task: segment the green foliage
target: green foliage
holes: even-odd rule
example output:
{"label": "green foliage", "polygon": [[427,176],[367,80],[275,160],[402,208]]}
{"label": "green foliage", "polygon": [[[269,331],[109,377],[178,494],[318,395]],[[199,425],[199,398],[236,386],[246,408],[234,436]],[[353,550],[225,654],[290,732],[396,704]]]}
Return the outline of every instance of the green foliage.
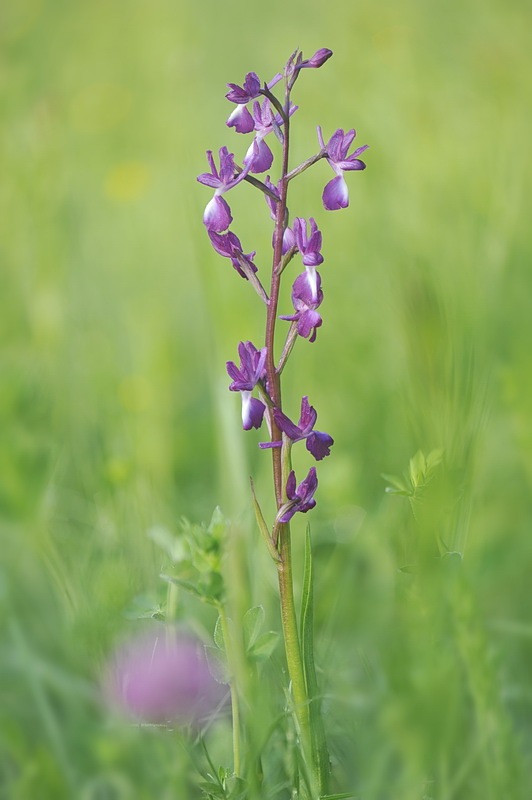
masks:
{"label": "green foliage", "polygon": [[201,525],[194,525],[185,520],[182,521],[178,544],[174,544],[170,539],[165,539],[165,548],[174,560],[161,574],[161,578],[167,582],[177,584],[204,602],[216,606],[224,601],[225,593],[224,579],[222,574],[224,545],[228,524],[221,513],[220,509],[216,508],[208,527]]}
{"label": "green foliage", "polygon": [[426,457],[420,449],[410,460],[408,473],[405,473],[402,478],[383,473],[382,477],[392,485],[385,488],[387,493],[405,496],[409,498],[413,501],[418,501],[422,495],[423,491],[428,485],[434,476],[435,471],[442,461],[443,453],[443,449],[437,449],[430,452]]}
{"label": "green foliage", "polygon": [[199,785],[204,793],[204,796],[210,800],[244,800],[248,795],[248,788],[245,781],[231,774],[221,766],[215,780],[214,776],[209,776],[211,781],[202,781]]}

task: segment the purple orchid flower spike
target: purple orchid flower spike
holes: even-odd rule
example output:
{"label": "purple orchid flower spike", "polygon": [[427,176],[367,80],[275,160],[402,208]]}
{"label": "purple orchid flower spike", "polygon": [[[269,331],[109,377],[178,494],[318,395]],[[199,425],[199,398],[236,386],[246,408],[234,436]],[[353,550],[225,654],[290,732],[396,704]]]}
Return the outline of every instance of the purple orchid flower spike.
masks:
{"label": "purple orchid flower spike", "polygon": [[[238,105],[228,118],[226,123],[228,127],[234,127],[238,133],[248,133],[254,130],[254,120],[246,106],[247,103],[259,97],[262,92],[261,83],[259,78],[256,73],[250,72],[246,76],[242,87],[232,83],[227,84],[230,90],[225,96],[231,102]],[[266,85],[268,89],[272,88],[282,77],[279,73]]]}
{"label": "purple orchid flower spike", "polygon": [[196,179],[201,183],[215,189],[214,196],[204,209],[203,222],[208,230],[220,233],[227,230],[233,219],[229,206],[221,195],[230,190],[244,179],[250,170],[246,167],[237,175],[234,160],[234,154],[228,152],[227,146],[219,149],[220,170],[216,168],[212,151],[207,151],[207,158],[211,169],[211,173],[203,173]]}
{"label": "purple orchid flower spike", "polygon": [[295,314],[291,315],[282,315],[280,319],[297,322],[297,333],[304,338],[309,338],[309,342],[314,342],[317,334],[317,328],[321,327],[322,323],[322,319],[320,315],[316,310],[323,301],[323,293],[321,289],[321,279],[319,273],[316,271],[316,295],[314,295],[313,288],[309,280],[307,273],[303,273],[296,278],[292,288],[292,300],[295,310]]}
{"label": "purple orchid flower spike", "polygon": [[261,379],[265,379],[265,365],[267,351],[265,347],[258,351],[250,341],[239,343],[238,349],[240,360],[240,368],[237,368],[235,363],[231,361],[226,362],[227,371],[233,382],[229,386],[230,391],[240,391],[242,400],[242,420],[244,430],[257,429],[261,426],[265,410],[264,404],[259,400],[252,397],[252,392]]}
{"label": "purple orchid flower spike", "polygon": [[[296,426],[283,412],[276,408],[273,413],[275,421],[280,430],[287,435],[292,442],[306,440],[306,448],[318,462],[330,454],[330,447],[334,444],[334,440],[329,434],[313,430],[317,419],[317,411],[309,404],[307,395],[302,398],[300,419]],[[283,446],[281,441],[267,442],[258,445],[263,449]]]}
{"label": "purple orchid flower spike", "polygon": [[243,262],[247,265],[252,272],[257,273],[257,268],[253,261],[255,255],[255,251],[248,254],[244,254],[240,240],[231,230],[221,234],[209,229],[208,234],[214,249],[218,253],[222,256],[230,259],[232,264],[235,269],[244,279],[248,279],[242,267]]}
{"label": "purple orchid flower spike", "polygon": [[322,197],[324,208],[328,210],[337,210],[341,208],[346,208],[349,204],[348,188],[344,176],[344,171],[362,170],[366,169],[366,164],[358,158],[369,146],[365,145],[358,148],[348,157],[347,153],[356,135],[354,128],[344,134],[343,129],[338,129],[332,136],[326,146],[324,142],[321,127],[317,126],[318,138],[321,148],[326,151],[326,159],[336,175],[325,187]]}
{"label": "purple orchid flower spike", "polygon": [[293,469],[289,475],[286,486],[286,492],[288,501],[280,510],[278,520],[282,523],[288,523],[297,512],[305,513],[315,507],[316,503],[314,496],[318,483],[316,468],[312,466],[307,476],[296,488],[296,478]]}

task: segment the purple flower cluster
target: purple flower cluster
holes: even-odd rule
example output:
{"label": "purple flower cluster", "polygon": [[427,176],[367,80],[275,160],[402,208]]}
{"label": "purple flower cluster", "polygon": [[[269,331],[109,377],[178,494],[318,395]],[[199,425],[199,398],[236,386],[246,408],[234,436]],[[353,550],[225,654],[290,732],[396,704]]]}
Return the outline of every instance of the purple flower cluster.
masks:
{"label": "purple flower cluster", "polygon": [[325,187],[322,197],[324,207],[328,210],[337,210],[341,208],[346,208],[349,204],[349,197],[347,184],[344,177],[344,171],[365,170],[366,164],[358,158],[369,146],[364,145],[356,149],[351,155],[346,155],[356,135],[354,128],[344,134],[343,129],[338,129],[331,137],[326,146],[324,143],[321,129],[318,125],[318,139],[322,149],[326,154],[327,161],[337,175]]}
{"label": "purple flower cluster", "polygon": [[233,361],[228,361],[226,365],[228,374],[233,379],[229,387],[230,391],[240,391],[242,400],[242,421],[244,430],[257,429],[261,427],[266,406],[259,400],[252,397],[252,393],[256,386],[265,380],[266,347],[258,351],[252,343],[248,341],[239,343],[238,349],[240,360],[240,369]]}
{"label": "purple flower cluster", "polygon": [[[263,82],[255,72],[249,72],[241,85],[229,82],[226,97],[235,107],[225,123],[238,134],[253,135],[239,166],[226,146],[219,149],[219,167],[215,162],[212,151],[206,152],[210,171],[199,176],[197,181],[215,190],[205,209],[203,221],[213,248],[224,258],[228,258],[236,271],[251,283],[267,307],[266,345],[259,350],[251,341],[241,341],[238,347],[240,365],[230,360],[226,365],[231,380],[230,391],[240,392],[242,403],[242,422],[244,430],[259,429],[266,418],[271,441],[260,443],[261,449],[271,449],[278,464],[289,463],[284,457],[294,443],[305,441],[307,450],[318,461],[329,455],[333,440],[329,434],[314,430],[317,414],[305,395],[302,399],[299,422],[295,424],[282,410],[280,400],[280,375],[298,337],[314,342],[323,321],[319,309],[323,301],[322,281],[318,269],[324,261],[322,253],[322,234],[314,218],[294,217],[290,224],[287,199],[289,181],[324,158],[336,174],[324,187],[322,200],[325,210],[337,210],[349,206],[349,195],[344,173],[365,169],[365,164],[359,157],[367,148],[367,144],[349,152],[356,135],[354,130],[336,129],[326,144],[320,127],[316,128],[320,150],[291,172],[287,172],[290,121],[297,109],[289,96],[302,70],[319,68],[333,55],[329,49],[321,48],[308,60],[297,50],[289,59],[282,73],[278,73],[268,82]],[[272,240],[274,253],[269,297],[261,282],[254,251],[245,254],[239,237],[229,228],[234,219],[224,195],[243,182],[263,192],[275,227]],[[284,471],[284,502],[278,501],[277,523],[287,523],[296,512],[306,512],[315,506],[314,494],[318,483],[316,470],[313,466],[304,480],[298,485],[294,472]],[[305,269],[293,278],[291,293],[293,313],[278,314],[280,276],[298,253]],[[274,362],[272,332],[276,317],[291,323],[280,362]],[[283,167],[277,183],[257,177],[271,170],[275,157],[269,142],[273,142],[272,132],[283,151]],[[282,81],[284,85],[284,94],[279,98],[271,92]]]}

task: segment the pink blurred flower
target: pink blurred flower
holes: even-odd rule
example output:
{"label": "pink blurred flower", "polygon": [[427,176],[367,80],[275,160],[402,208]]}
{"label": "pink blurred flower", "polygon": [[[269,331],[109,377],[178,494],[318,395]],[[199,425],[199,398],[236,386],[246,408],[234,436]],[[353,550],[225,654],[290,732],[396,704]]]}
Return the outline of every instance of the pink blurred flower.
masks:
{"label": "pink blurred flower", "polygon": [[128,716],[145,722],[158,723],[169,721],[182,724],[197,723],[216,712],[223,703],[227,690],[215,681],[209,670],[201,642],[190,635],[160,626],[156,631],[143,634],[119,647],[108,664],[104,675],[103,688],[105,698],[108,703]]}

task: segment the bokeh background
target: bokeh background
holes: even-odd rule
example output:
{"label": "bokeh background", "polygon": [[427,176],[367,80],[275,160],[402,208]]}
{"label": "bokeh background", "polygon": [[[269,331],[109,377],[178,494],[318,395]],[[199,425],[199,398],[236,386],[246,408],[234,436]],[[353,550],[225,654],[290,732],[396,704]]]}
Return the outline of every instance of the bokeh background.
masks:
{"label": "bokeh background", "polygon": [[[160,599],[161,554],[147,534],[156,525],[176,533],[180,517],[207,522],[216,504],[233,520],[245,569],[233,579],[240,604],[264,604],[270,627],[279,627],[274,574],[250,515],[247,476],[253,474],[268,512],[269,460],[257,450],[259,435],[240,431],[238,398],[228,393],[225,360],[234,358],[239,339],[262,339],[263,309],[248,285],[211,250],[200,219],[210,192],[194,180],[205,168],[205,150],[227,144],[240,158],[247,144],[227,127],[226,81],[240,82],[251,68],[269,80],[297,45],[308,55],[326,45],[336,55],[322,70],[306,72],[297,85],[293,164],[316,151],[315,128],[356,127],[360,143],[369,143],[366,172],[349,175],[351,207],[343,213],[326,213],[319,199],[331,170],[321,163],[293,185],[292,213],[315,216],[324,235],[324,324],[314,345],[299,341],[285,377],[286,409],[295,416],[301,395],[308,394],[336,446],[319,468],[318,507],[312,517],[317,582],[317,649],[338,786],[368,800],[527,798],[531,778],[532,716],[531,522],[532,442],[530,161],[531,6],[518,0],[359,3],[272,0],[269,4],[173,0],[3,0],[0,9],[0,428],[0,794],[6,798],[192,798],[200,764],[178,735],[123,725],[109,718],[98,697],[98,674],[117,637],[135,628],[127,609]],[[237,234],[266,268],[271,229],[264,201],[247,185],[231,196]],[[388,494],[382,473],[402,474],[418,449],[427,455],[439,447],[445,452],[431,482],[410,499]],[[180,612],[197,632],[208,637],[214,623],[210,610],[183,599]],[[294,525],[296,565],[300,563],[304,519]],[[309,469],[305,452],[296,454],[298,471]]]}

